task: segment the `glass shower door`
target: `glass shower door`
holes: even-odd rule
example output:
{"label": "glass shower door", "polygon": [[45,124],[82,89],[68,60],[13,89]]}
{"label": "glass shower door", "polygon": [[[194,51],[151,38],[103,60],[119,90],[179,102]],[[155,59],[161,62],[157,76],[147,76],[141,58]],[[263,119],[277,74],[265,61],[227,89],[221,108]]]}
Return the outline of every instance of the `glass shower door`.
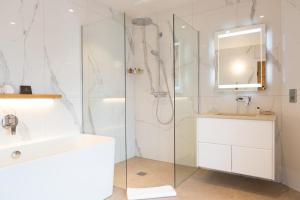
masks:
{"label": "glass shower door", "polygon": [[83,68],[82,72],[83,90],[83,132],[104,136],[108,136],[115,139],[115,167],[114,186],[122,188],[126,188],[126,140],[125,117],[125,95],[126,91],[125,84],[125,45],[124,36],[125,32],[124,25],[124,13],[115,13],[114,17],[109,16],[92,23],[82,26],[82,52]]}
{"label": "glass shower door", "polygon": [[194,29],[193,27],[174,15],[173,17],[174,37],[173,35],[174,41],[173,49],[174,57],[174,91],[175,101],[174,99],[175,113],[174,127],[175,135],[175,143],[174,147],[175,151],[175,186],[177,186],[192,175],[196,171],[197,167],[196,148],[197,150],[196,123],[196,115],[198,111],[198,61],[199,63],[198,54],[199,49],[198,46],[199,32]]}

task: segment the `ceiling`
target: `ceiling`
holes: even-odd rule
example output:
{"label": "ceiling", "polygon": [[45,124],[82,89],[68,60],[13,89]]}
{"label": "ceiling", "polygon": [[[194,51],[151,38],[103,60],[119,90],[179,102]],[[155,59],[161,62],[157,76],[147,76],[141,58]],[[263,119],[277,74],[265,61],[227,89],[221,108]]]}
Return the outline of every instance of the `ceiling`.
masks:
{"label": "ceiling", "polygon": [[166,10],[170,10],[174,8],[194,2],[196,1],[194,0],[98,0],[109,6],[110,6],[118,10],[123,11],[132,16],[141,16],[152,13],[156,12],[160,12]]}

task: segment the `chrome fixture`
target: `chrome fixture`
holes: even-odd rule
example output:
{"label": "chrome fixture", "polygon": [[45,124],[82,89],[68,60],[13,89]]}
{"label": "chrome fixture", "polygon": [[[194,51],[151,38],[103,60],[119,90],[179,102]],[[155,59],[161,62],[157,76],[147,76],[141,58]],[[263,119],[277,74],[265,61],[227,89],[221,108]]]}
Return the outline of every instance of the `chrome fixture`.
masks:
{"label": "chrome fixture", "polygon": [[2,127],[7,129],[11,129],[11,134],[14,135],[16,134],[16,128],[18,124],[18,118],[14,115],[10,114],[5,116],[4,117],[2,120]]}
{"label": "chrome fixture", "polygon": [[162,91],[158,91],[156,92],[151,92],[152,95],[156,98],[162,97],[166,97],[168,94],[168,92]]}
{"label": "chrome fixture", "polygon": [[239,96],[236,98],[236,102],[238,103],[240,102],[244,102],[245,106],[249,106],[251,102],[252,98],[251,96]]}
{"label": "chrome fixture", "polygon": [[[163,32],[160,32],[160,27],[156,24],[155,24],[151,18],[147,17],[143,18],[136,18],[132,20],[132,24],[137,26],[141,26],[143,27],[142,32],[143,40],[142,40],[144,55],[144,61],[147,74],[149,79],[151,95],[153,95],[156,99],[156,115],[157,121],[161,124],[165,125],[169,124],[173,121],[174,117],[174,105],[169,86],[168,79],[166,72],[166,69],[163,61],[161,58],[160,40],[161,40],[163,36]],[[150,53],[154,56],[156,61],[157,61],[158,72],[158,76],[157,80],[158,82],[156,88],[154,85],[152,76],[152,72],[148,62],[148,47],[146,39],[146,28],[144,27],[151,25],[155,26],[156,30],[156,35],[157,49],[151,49]],[[164,97],[168,97],[170,103],[171,113],[170,117],[168,119],[164,121],[160,118],[159,113],[159,107],[161,98],[166,98]],[[165,89],[163,89],[163,84],[164,82]]]}
{"label": "chrome fixture", "polygon": [[145,26],[152,25],[153,23],[152,19],[148,17],[144,17],[146,18],[135,18],[132,20],[132,24],[136,25],[137,26]]}
{"label": "chrome fixture", "polygon": [[12,152],[11,154],[11,158],[15,159],[19,159],[21,156],[21,151],[17,151],[19,150]]}
{"label": "chrome fixture", "polygon": [[156,27],[157,29],[157,35],[160,37],[164,36],[163,35],[163,33],[159,31],[159,27],[158,25],[154,23],[152,19],[148,17],[143,17],[145,18],[135,18],[131,20],[133,21],[131,21],[133,25],[145,27],[146,26],[152,25]]}

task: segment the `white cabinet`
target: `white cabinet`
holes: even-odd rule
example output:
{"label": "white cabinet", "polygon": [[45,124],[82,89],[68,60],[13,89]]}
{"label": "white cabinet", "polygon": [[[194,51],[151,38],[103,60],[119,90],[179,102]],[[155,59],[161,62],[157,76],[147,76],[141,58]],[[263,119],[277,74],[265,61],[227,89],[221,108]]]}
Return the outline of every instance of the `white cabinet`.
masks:
{"label": "white cabinet", "polygon": [[231,146],[225,145],[214,144],[204,143],[199,143],[198,148],[198,156],[199,166],[212,169],[225,171],[227,172],[231,172]]}
{"label": "white cabinet", "polygon": [[274,148],[275,138],[274,122],[273,118],[269,120],[241,119],[220,118],[220,117],[200,117],[198,119],[198,166],[200,167],[234,173],[252,176],[266,179],[275,180],[275,158],[275,146]]}
{"label": "white cabinet", "polygon": [[271,150],[259,149],[243,147],[237,147],[233,146],[232,149],[232,172],[236,173],[241,174],[268,179],[273,179],[273,171],[272,162],[273,158]]}

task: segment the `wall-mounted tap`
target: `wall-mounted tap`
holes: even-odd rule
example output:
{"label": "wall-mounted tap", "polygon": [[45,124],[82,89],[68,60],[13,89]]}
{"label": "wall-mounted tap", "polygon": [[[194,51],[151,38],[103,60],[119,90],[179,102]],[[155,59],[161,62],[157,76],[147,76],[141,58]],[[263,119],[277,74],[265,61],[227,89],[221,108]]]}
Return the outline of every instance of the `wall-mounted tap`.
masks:
{"label": "wall-mounted tap", "polygon": [[3,120],[2,118],[2,127],[8,129],[12,130],[11,131],[11,134],[14,135],[16,134],[16,128],[18,124],[18,118],[14,115],[11,114],[9,115],[4,116]]}
{"label": "wall-mounted tap", "polygon": [[244,102],[245,106],[249,106],[251,102],[252,98],[251,96],[238,96],[236,99],[237,104],[239,102]]}

